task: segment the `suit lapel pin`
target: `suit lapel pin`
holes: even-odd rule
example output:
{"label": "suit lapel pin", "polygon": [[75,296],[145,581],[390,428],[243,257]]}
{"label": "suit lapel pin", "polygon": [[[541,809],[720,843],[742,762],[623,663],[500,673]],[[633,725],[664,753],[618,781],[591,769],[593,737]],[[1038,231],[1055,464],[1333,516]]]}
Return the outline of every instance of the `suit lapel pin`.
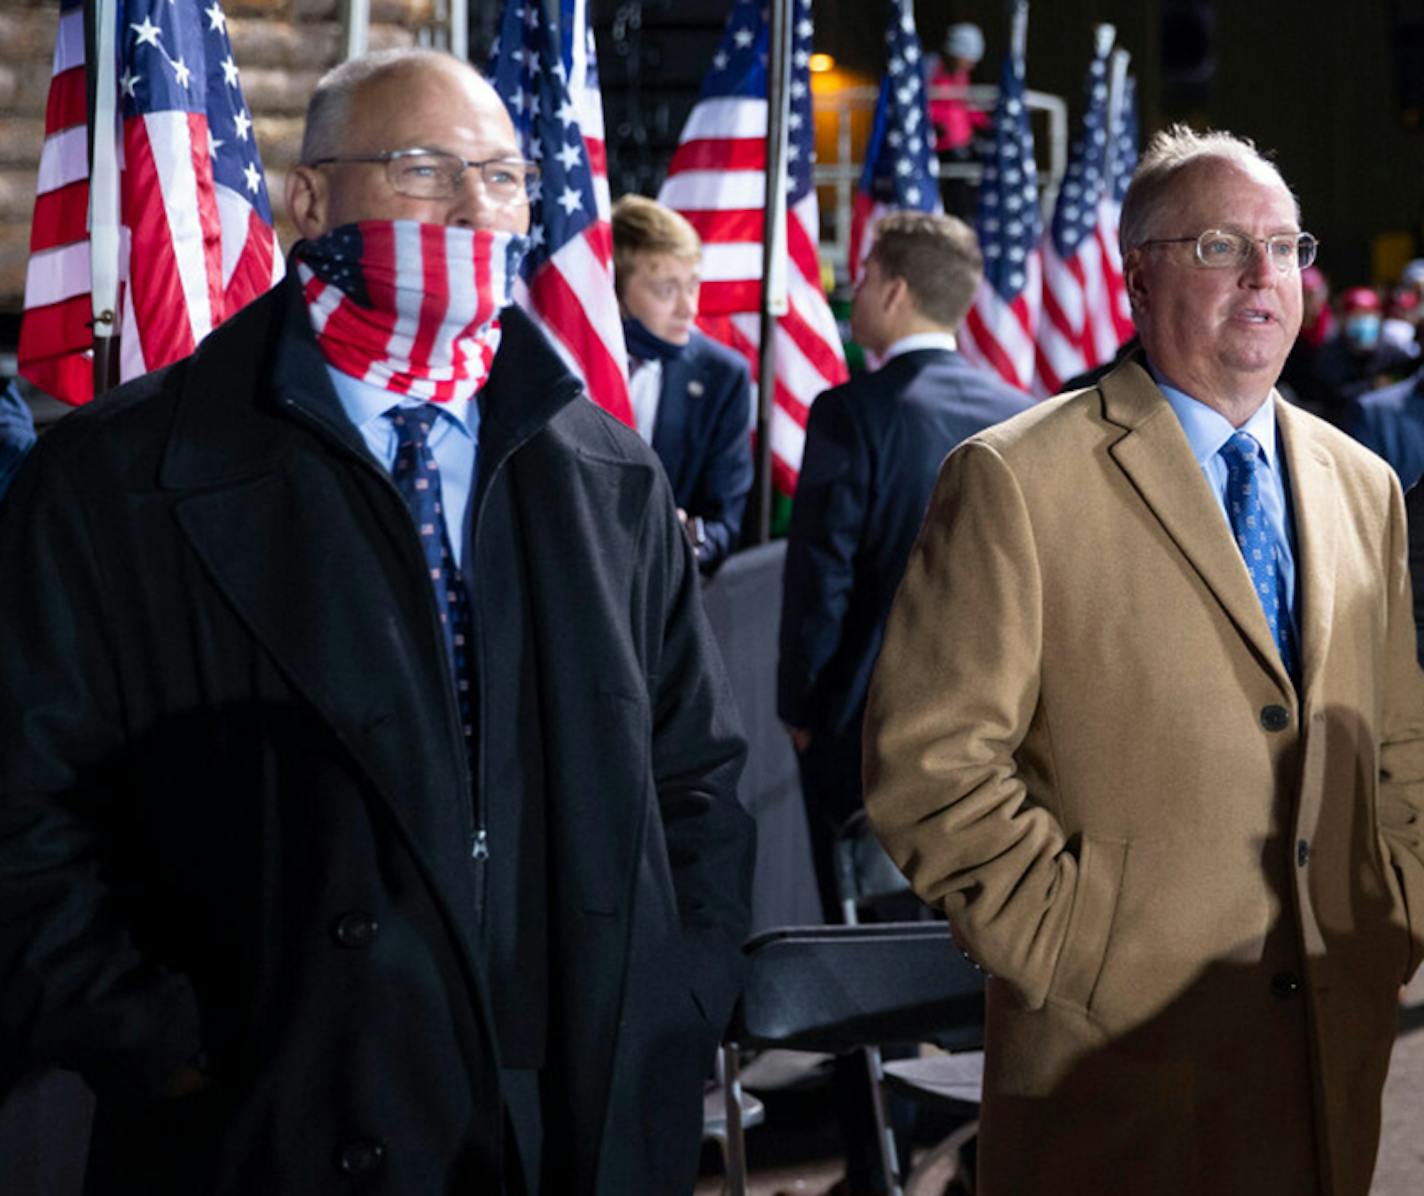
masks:
{"label": "suit lapel pin", "polygon": [[695,397],[703,394],[705,389],[704,384],[699,380],[694,379],[689,381],[687,389],[689,394]]}

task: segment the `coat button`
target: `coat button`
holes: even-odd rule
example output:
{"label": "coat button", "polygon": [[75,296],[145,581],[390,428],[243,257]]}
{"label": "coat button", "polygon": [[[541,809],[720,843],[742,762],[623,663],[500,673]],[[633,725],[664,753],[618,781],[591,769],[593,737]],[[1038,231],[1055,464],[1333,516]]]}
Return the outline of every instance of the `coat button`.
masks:
{"label": "coat button", "polygon": [[1306,840],[1302,839],[1297,842],[1297,862],[1299,867],[1305,867],[1309,860],[1310,853],[1310,849]]}
{"label": "coat button", "polygon": [[344,1174],[357,1175],[370,1173],[382,1164],[385,1153],[385,1146],[380,1142],[367,1139],[360,1139],[346,1144],[338,1154],[338,1167]]}
{"label": "coat button", "polygon": [[1261,725],[1268,731],[1273,732],[1283,731],[1289,724],[1290,720],[1289,713],[1283,706],[1273,704],[1265,706],[1261,711],[1260,716]]}
{"label": "coat button", "polygon": [[379,924],[371,915],[363,911],[351,911],[341,916],[335,923],[333,929],[334,938],[341,946],[352,949],[363,949],[369,946],[378,932]]}
{"label": "coat button", "polygon": [[1272,977],[1270,985],[1272,995],[1281,1000],[1285,1000],[1295,996],[1299,992],[1300,983],[1297,977],[1291,972],[1281,972]]}

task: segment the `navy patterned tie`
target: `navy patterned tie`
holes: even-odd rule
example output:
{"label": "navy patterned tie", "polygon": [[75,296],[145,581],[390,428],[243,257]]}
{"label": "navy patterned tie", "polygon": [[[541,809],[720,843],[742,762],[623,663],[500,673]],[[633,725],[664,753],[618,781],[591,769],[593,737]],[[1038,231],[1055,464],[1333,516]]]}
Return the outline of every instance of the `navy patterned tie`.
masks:
{"label": "navy patterned tie", "polygon": [[1260,493],[1262,464],[1258,443],[1248,433],[1237,431],[1220,450],[1228,469],[1226,494],[1228,514],[1235,539],[1244,559],[1283,663],[1293,679],[1296,675],[1291,638],[1291,622],[1285,599],[1285,585],[1277,559],[1275,533],[1266,516]]}
{"label": "navy patterned tie", "polygon": [[394,426],[399,441],[391,477],[405,501],[416,526],[432,584],[457,693],[462,724],[468,745],[472,735],[471,699],[466,650],[469,622],[467,597],[464,582],[451,553],[443,517],[439,471],[427,440],[440,411],[428,402],[415,407],[393,407],[384,413]]}

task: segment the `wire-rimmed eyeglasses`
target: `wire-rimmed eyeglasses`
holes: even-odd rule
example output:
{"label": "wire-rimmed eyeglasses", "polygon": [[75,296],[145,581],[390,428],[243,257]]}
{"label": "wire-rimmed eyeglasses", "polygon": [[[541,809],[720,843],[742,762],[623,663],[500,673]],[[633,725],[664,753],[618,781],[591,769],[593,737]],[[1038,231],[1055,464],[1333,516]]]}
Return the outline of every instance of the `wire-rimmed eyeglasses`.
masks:
{"label": "wire-rimmed eyeglasses", "polygon": [[1264,246],[1266,257],[1280,274],[1307,269],[1315,260],[1319,243],[1310,233],[1278,234],[1264,238],[1254,238],[1239,232],[1211,228],[1195,237],[1164,238],[1142,241],[1141,246],[1164,244],[1194,244],[1195,259],[1202,266],[1219,269],[1243,268],[1250,263],[1256,245]]}
{"label": "wire-rimmed eyeglasses", "polygon": [[335,156],[316,159],[307,165],[318,166],[336,163],[383,163],[388,181],[395,191],[408,197],[435,200],[452,199],[457,195],[466,171],[472,169],[478,171],[486,194],[491,203],[500,206],[524,205],[536,196],[540,171],[537,165],[519,158],[501,157],[479,161],[466,160],[446,151],[417,147],[368,155]]}

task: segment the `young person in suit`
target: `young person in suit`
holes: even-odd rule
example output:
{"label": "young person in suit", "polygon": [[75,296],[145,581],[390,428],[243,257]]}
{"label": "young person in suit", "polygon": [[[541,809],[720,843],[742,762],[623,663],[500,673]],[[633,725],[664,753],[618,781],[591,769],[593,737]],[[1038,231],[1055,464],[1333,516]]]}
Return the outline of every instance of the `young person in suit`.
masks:
{"label": "young person in suit", "polygon": [[[1028,398],[958,354],[955,337],[982,277],[982,258],[972,229],[955,217],[903,212],[881,218],[853,301],[851,321],[855,339],[880,361],[879,368],[821,394],[811,407],[803,461],[788,534],[778,665],[778,708],[797,749],[816,874],[827,921],[841,920],[834,880],[836,830],[861,808],[861,729],[869,680],[879,653],[886,619],[944,456],[964,438],[1031,406]],[[847,1153],[847,1192],[872,1193],[881,1189],[871,1111],[865,1098],[863,1070],[849,1065],[840,1081],[842,1133]]]}
{"label": "young person in suit", "polygon": [[1397,1025],[1397,995],[1424,950],[1424,684],[1415,655],[1404,502],[1388,465],[1328,424],[1282,400],[1273,388],[1302,321],[1301,274],[1315,253],[1281,173],[1247,141],[1175,127],[1152,139],[1126,194],[1120,225],[1126,280],[1143,349],[1092,388],[1053,399],[964,443],[947,461],[892,613],[866,713],[866,808],[887,849],[924,899],[945,911],[960,945],[990,973],[979,1174],[983,1192],[1033,1196],[1152,1192],[1156,1196],[1367,1196],[1376,1154],[1382,1091]]}
{"label": "young person in suit", "polygon": [[963,439],[1032,405],[1030,399],[958,353],[955,336],[983,276],[982,258],[973,230],[955,217],[905,212],[882,217],[853,300],[851,320],[854,339],[879,360],[879,367],[821,394],[811,407],[801,471],[788,533],[778,667],[778,710],[797,747],[827,917],[837,917],[829,846],[837,827],[861,808],[861,729],[870,677],[880,650],[886,620],[944,457]]}
{"label": "young person in suit", "polygon": [[712,574],[736,546],[753,474],[750,435],[752,417],[749,369],[741,356],[695,329],[700,281],[701,242],[692,226],[679,214],[642,196],[627,195],[615,203],[612,216],[616,284],[630,359],[630,392],[638,434],[651,445],[666,469],[681,518],[704,574]]}

